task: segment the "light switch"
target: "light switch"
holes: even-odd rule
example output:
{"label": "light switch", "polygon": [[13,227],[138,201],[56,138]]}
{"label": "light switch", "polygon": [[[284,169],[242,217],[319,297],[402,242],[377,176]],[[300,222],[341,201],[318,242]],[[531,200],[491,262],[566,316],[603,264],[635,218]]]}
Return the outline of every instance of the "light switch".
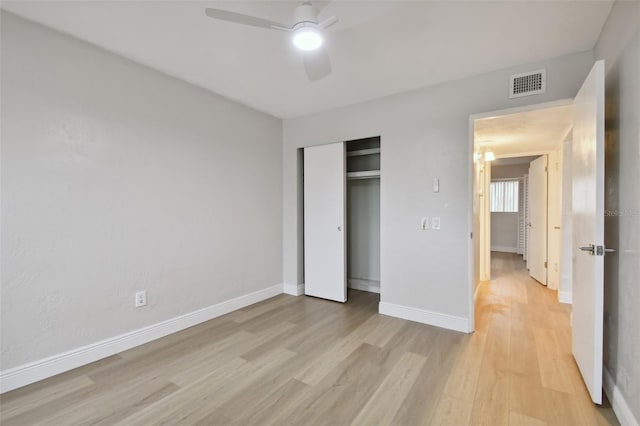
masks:
{"label": "light switch", "polygon": [[436,230],[440,230],[440,218],[438,217],[434,217],[431,219],[431,223],[432,229]]}
{"label": "light switch", "polygon": [[428,217],[424,217],[422,218],[421,219],[421,230],[428,230],[429,228],[429,219]]}
{"label": "light switch", "polygon": [[438,193],[439,191],[439,178],[435,177],[433,183],[433,191],[434,193]]}

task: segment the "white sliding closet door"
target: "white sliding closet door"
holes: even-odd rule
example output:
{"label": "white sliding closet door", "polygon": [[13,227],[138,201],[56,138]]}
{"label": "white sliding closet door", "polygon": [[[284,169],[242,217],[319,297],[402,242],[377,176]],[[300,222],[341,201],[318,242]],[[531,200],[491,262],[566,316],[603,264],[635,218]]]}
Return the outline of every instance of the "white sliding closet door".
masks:
{"label": "white sliding closet door", "polygon": [[343,142],[333,144],[304,148],[304,244],[305,294],[344,303],[347,299],[346,281],[345,192],[345,150]]}

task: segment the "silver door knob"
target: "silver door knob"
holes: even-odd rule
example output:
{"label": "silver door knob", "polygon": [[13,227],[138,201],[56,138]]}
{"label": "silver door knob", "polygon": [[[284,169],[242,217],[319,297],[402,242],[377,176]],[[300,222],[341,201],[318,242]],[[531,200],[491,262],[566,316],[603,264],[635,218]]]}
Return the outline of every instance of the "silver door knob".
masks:
{"label": "silver door knob", "polygon": [[616,251],[615,249],[607,248],[601,245],[597,245],[599,246],[596,246],[596,254],[600,256],[604,256],[607,253],[612,253]]}
{"label": "silver door knob", "polygon": [[339,231],[341,231],[341,226],[338,226],[337,229]]}
{"label": "silver door knob", "polygon": [[596,254],[595,253],[595,245],[593,244],[588,245],[590,246],[582,246],[578,248],[582,251],[584,251],[588,252],[592,255]]}

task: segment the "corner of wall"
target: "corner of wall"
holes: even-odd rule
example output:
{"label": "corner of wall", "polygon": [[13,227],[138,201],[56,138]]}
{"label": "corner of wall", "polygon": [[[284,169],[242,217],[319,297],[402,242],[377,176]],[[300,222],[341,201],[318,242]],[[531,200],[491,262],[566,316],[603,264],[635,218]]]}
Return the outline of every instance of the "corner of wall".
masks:
{"label": "corner of wall", "polygon": [[283,283],[283,293],[293,296],[300,296],[304,294],[304,284],[297,284],[299,285]]}

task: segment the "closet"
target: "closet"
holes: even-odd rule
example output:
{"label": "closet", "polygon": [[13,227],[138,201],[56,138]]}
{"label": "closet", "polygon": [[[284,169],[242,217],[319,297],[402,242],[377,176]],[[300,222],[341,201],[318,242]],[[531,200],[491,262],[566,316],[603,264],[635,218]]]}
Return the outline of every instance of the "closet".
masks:
{"label": "closet", "polygon": [[380,188],[381,164],[380,136],[356,140],[304,148],[304,272],[305,294],[346,303],[347,297],[347,287],[380,293]]}
{"label": "closet", "polygon": [[347,168],[347,281],[349,287],[360,290],[380,292],[380,137],[346,142]]}

